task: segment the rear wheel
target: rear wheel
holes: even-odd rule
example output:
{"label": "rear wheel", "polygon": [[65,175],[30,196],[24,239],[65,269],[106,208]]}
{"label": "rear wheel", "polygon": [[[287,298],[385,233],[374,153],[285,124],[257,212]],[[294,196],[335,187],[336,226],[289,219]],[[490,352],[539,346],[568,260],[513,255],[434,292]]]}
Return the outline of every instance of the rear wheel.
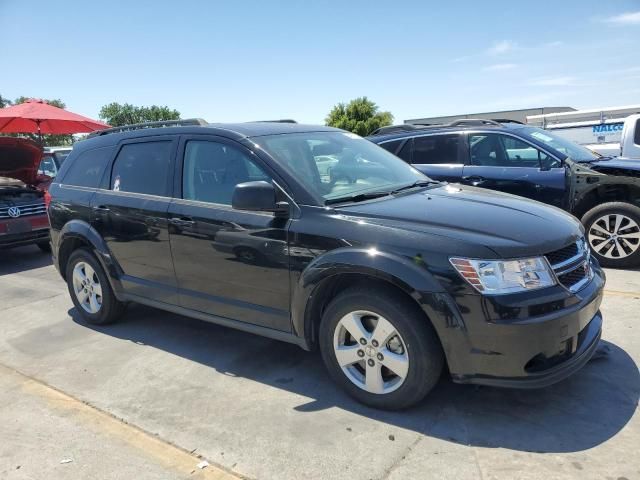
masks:
{"label": "rear wheel", "polygon": [[392,410],[406,408],[420,402],[437,382],[443,367],[443,354],[435,331],[419,309],[401,296],[374,289],[350,289],[333,300],[326,310],[320,326],[320,346],[324,362],[333,379],[351,395],[361,402],[373,407]]}
{"label": "rear wheel", "polygon": [[587,212],[582,218],[587,234],[587,238],[593,254],[604,267],[627,268],[640,265],[640,207],[624,202],[609,202],[595,207]]}
{"label": "rear wheel", "polygon": [[99,325],[111,323],[119,319],[124,312],[126,305],[118,300],[115,296],[100,264],[92,253],[85,248],[74,251],[71,255],[66,268],[66,278],[70,295],[77,310],[88,323]]}

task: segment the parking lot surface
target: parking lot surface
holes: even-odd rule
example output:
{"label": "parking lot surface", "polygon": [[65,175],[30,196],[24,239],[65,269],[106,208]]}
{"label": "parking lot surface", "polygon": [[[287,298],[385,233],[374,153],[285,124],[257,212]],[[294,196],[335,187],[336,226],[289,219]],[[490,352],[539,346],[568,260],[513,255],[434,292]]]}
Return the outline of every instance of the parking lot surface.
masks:
{"label": "parking lot surface", "polygon": [[[421,406],[404,412],[381,412],[358,405],[330,382],[317,353],[304,352],[297,347],[140,306],[131,306],[120,324],[99,328],[84,324],[75,312],[65,285],[46,256],[35,247],[0,252],[0,478],[99,479],[235,478],[392,479],[420,478],[483,479],[640,479],[640,418],[638,414],[640,343],[640,271],[608,271],[607,291],[602,308],[605,324],[602,346],[609,353],[594,360],[572,378],[546,389],[521,391],[456,385],[444,378]],[[203,460],[210,464],[203,470],[196,465]]]}

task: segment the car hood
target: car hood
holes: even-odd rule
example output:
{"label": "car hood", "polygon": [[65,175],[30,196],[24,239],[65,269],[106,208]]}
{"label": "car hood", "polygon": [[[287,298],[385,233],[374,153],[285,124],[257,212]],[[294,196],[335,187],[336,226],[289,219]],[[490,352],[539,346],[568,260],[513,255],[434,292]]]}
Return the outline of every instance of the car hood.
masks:
{"label": "car hood", "polygon": [[5,177],[17,179],[29,185],[33,185],[39,182],[37,173],[42,156],[43,149],[35,142],[29,139],[12,137],[0,137],[0,177]]}
{"label": "car hood", "polygon": [[494,251],[499,257],[510,258],[542,255],[563,247],[583,236],[583,228],[575,218],[560,209],[521,197],[479,188],[451,184],[394,197],[384,197],[371,201],[350,204],[339,208],[341,213],[366,218],[368,222],[395,228],[443,236],[474,245],[481,245]]}
{"label": "car hood", "polygon": [[640,176],[640,161],[638,160],[619,157],[611,159],[591,162],[587,164],[590,169],[607,174],[614,174],[618,176],[625,176],[628,172],[628,176],[636,177]]}

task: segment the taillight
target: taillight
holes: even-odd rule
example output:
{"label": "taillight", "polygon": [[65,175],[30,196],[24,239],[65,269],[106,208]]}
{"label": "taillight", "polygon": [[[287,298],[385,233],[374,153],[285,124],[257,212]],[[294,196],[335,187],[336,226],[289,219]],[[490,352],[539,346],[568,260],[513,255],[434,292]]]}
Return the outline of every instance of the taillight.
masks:
{"label": "taillight", "polygon": [[45,206],[48,208],[50,204],[52,198],[49,192],[45,190],[44,197]]}

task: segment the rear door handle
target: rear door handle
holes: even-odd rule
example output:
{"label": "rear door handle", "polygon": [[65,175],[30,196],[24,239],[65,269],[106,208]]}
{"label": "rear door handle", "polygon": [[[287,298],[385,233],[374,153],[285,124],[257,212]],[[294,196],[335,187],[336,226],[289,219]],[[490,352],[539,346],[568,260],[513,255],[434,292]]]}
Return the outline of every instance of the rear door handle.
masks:
{"label": "rear door handle", "polygon": [[99,211],[97,212],[105,213],[110,211],[111,210],[107,207],[103,205],[98,206],[94,207],[94,210]]}

